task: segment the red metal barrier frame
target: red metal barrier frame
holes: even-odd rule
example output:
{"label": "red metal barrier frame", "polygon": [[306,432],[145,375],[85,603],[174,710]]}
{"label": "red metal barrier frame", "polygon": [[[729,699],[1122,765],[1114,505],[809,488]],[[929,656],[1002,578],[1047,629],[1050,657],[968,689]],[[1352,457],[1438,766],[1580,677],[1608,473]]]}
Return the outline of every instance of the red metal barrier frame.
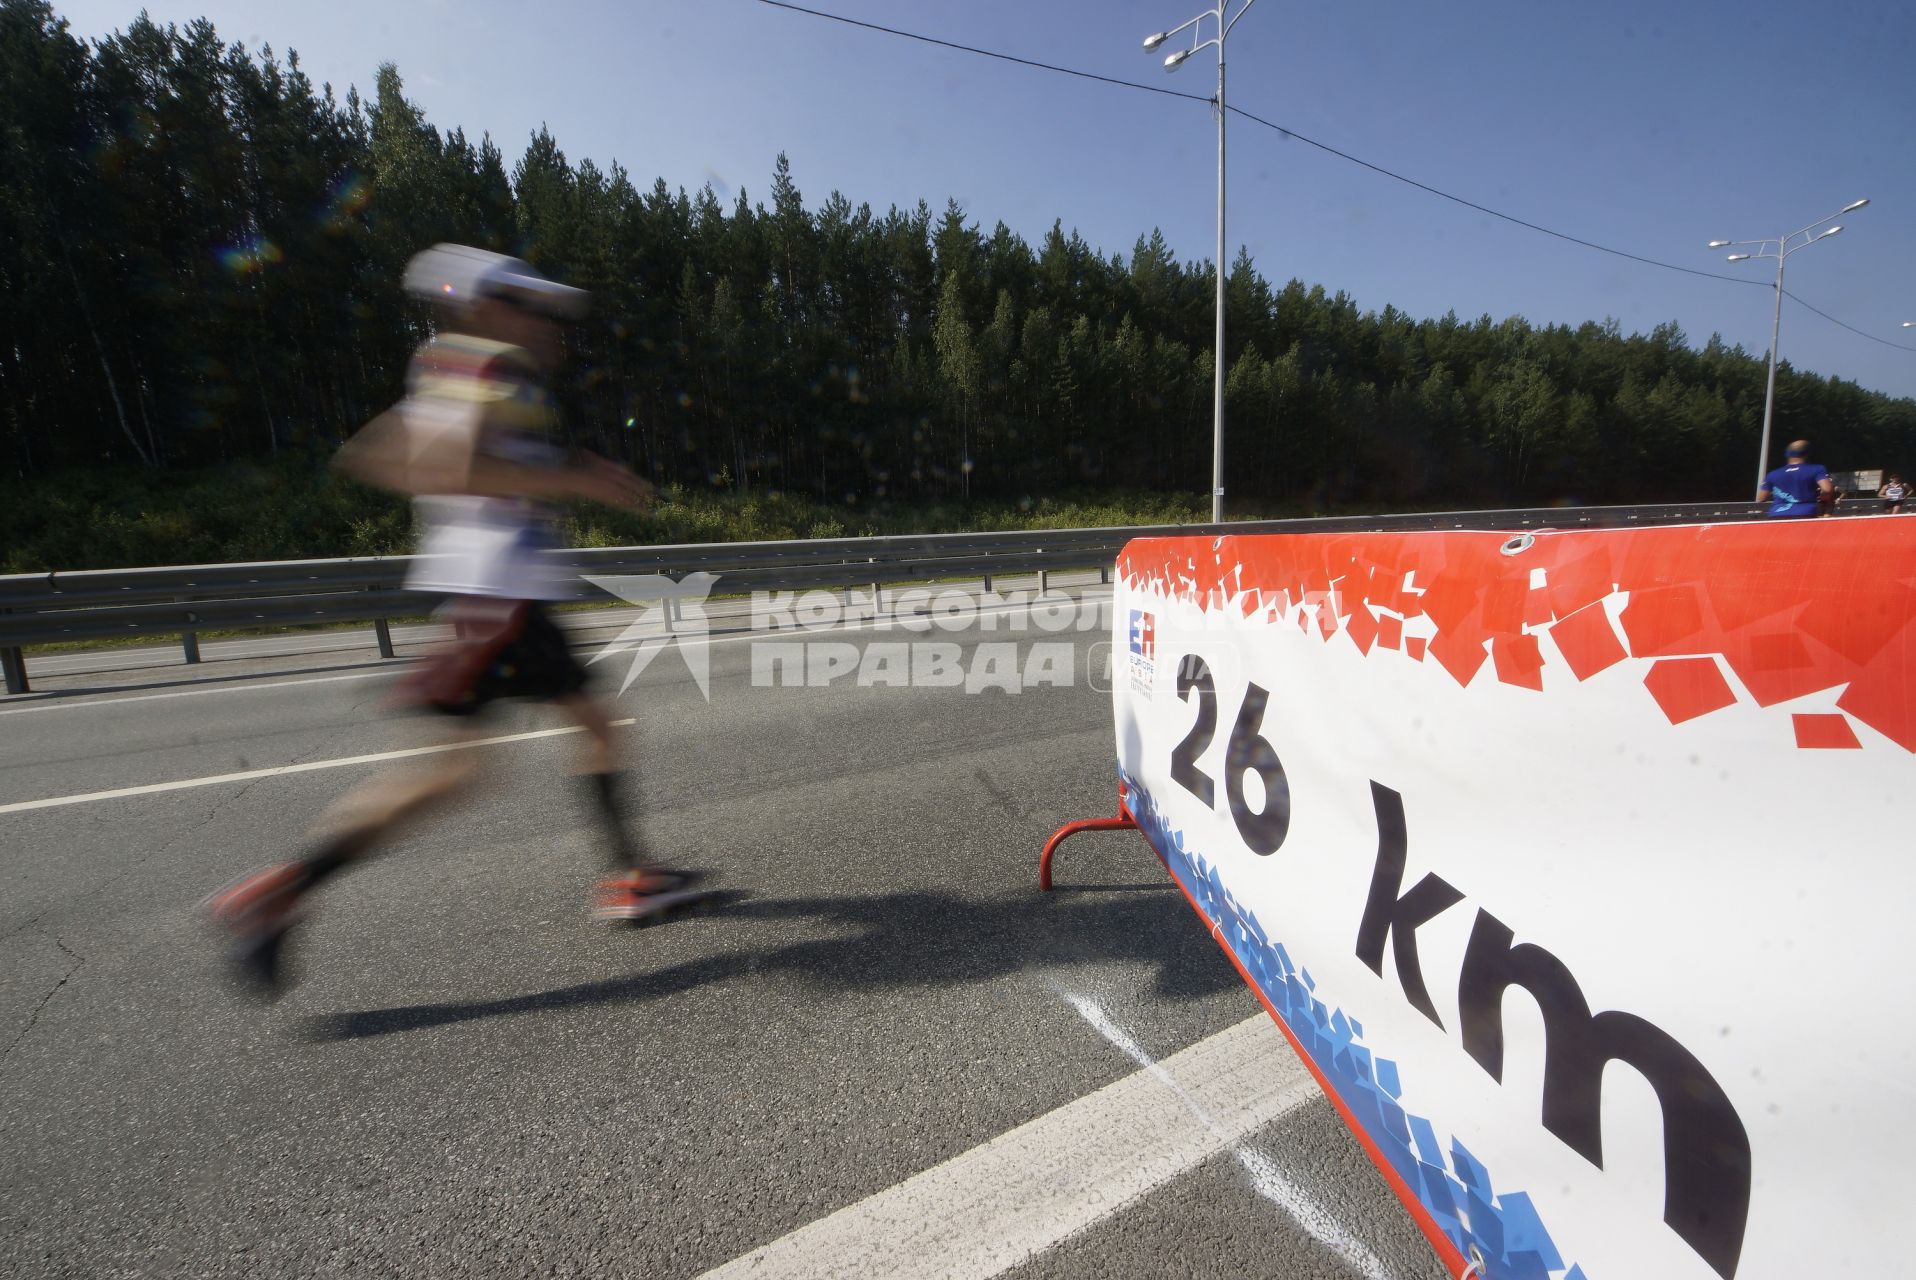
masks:
{"label": "red metal barrier frame", "polygon": [[1083,831],[1137,829],[1137,824],[1128,810],[1126,784],[1121,780],[1118,785],[1118,813],[1114,817],[1079,820],[1068,823],[1053,834],[1041,852],[1039,867],[1039,886],[1041,891],[1050,891],[1053,887],[1051,864],[1058,847],[1070,836]]}
{"label": "red metal barrier frame", "polygon": [[[1346,1126],[1412,1218],[1452,1277],[1479,1274],[1471,1271],[1472,1264],[1425,1211],[1421,1201],[1372,1140],[1265,995],[1223,935],[1221,924],[1208,916],[1148,837],[1146,843],[1196,915],[1206,923],[1208,932],[1285,1037]],[[1067,824],[1054,833],[1041,852],[1039,877],[1040,891],[1052,890],[1051,861],[1059,845],[1068,837],[1081,831],[1098,830],[1139,829],[1128,809],[1125,784],[1119,782],[1118,815],[1108,818],[1078,820]]]}

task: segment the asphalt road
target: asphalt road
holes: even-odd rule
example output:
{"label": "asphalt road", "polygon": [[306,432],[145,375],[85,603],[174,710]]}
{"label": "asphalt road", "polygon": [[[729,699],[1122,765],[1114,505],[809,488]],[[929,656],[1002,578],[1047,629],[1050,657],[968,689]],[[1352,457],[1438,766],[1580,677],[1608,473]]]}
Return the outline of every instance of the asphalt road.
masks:
{"label": "asphalt road", "polygon": [[[1439,1264],[1268,1026],[1163,871],[1133,832],[1081,836],[1060,856],[1060,892],[1035,891],[1035,855],[1057,824],[1113,807],[1110,704],[1089,678],[1106,632],[984,633],[972,626],[931,636],[853,631],[805,638],[833,643],[951,642],[1069,644],[1073,681],[1028,689],[755,685],[750,634],[709,641],[710,700],[671,651],[618,700],[646,837],[664,857],[706,867],[747,896],[711,913],[640,930],[594,924],[585,911],[599,855],[568,765],[578,739],[560,734],[481,747],[488,774],[461,805],[326,890],[295,956],[302,983],[280,1003],[260,1007],[228,989],[195,904],[249,868],[299,852],[306,826],[344,789],[402,763],[338,761],[430,743],[433,726],[380,710],[393,671],[355,640],[244,643],[190,670],[169,650],[38,660],[33,698],[0,701],[0,1200],[0,1274],[25,1276],[198,1275],[866,1275],[1438,1277]],[[558,724],[526,707],[499,718],[501,736]],[[116,796],[99,793],[207,778],[221,781]],[[1216,1065],[1227,1042],[1242,1059],[1234,1074]]]}

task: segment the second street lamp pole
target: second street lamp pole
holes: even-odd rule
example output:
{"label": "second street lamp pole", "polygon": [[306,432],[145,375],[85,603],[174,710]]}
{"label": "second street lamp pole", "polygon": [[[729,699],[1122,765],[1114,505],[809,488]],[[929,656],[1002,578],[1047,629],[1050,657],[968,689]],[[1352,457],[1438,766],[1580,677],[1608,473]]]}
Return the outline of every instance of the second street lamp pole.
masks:
{"label": "second street lamp pole", "polygon": [[1214,440],[1212,478],[1212,522],[1222,523],[1224,490],[1223,465],[1226,371],[1225,351],[1226,291],[1226,143],[1225,42],[1230,30],[1256,0],[1244,0],[1234,16],[1225,19],[1230,0],[1221,0],[1217,8],[1207,10],[1170,31],[1155,34],[1142,41],[1146,51],[1155,50],[1169,38],[1188,28],[1196,28],[1207,16],[1219,24],[1217,37],[1196,43],[1197,30],[1193,30],[1193,47],[1168,55],[1163,62],[1167,71],[1174,70],[1192,55],[1209,46],[1218,49],[1216,102],[1218,147],[1214,383]]}
{"label": "second street lamp pole", "polygon": [[1225,62],[1222,32],[1218,41],[1216,114],[1218,154],[1217,172],[1216,301],[1215,307],[1214,434],[1212,481],[1212,523],[1223,522],[1224,477],[1223,468],[1226,369],[1225,362],[1226,280],[1226,155]]}
{"label": "second street lamp pole", "polygon": [[1760,444],[1756,492],[1761,492],[1769,475],[1767,462],[1770,447],[1778,358],[1778,350],[1783,293],[1784,268],[1787,252],[1780,252],[1777,256],[1778,265],[1775,283],[1775,302],[1772,337],[1768,368],[1764,415]]}

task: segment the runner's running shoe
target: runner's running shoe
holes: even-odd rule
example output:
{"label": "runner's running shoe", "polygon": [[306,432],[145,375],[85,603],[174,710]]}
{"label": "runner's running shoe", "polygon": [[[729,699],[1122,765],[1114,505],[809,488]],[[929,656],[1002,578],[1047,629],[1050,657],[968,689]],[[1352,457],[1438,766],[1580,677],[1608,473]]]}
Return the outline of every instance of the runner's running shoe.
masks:
{"label": "runner's running shoe", "polygon": [[212,896],[205,903],[205,910],[214,923],[238,933],[250,933],[284,920],[296,903],[307,876],[305,868],[299,862],[289,862],[259,869]]}
{"label": "runner's running shoe", "polygon": [[657,898],[689,889],[705,877],[703,872],[682,870],[660,866],[649,866],[602,880],[595,886],[593,916],[600,919],[633,919],[650,914],[658,908]]}
{"label": "runner's running shoe", "polygon": [[257,870],[206,901],[205,910],[214,924],[236,936],[229,957],[235,975],[248,987],[274,998],[282,993],[284,973],[280,964],[287,933],[297,921],[295,911],[308,871],[299,863],[284,863]]}

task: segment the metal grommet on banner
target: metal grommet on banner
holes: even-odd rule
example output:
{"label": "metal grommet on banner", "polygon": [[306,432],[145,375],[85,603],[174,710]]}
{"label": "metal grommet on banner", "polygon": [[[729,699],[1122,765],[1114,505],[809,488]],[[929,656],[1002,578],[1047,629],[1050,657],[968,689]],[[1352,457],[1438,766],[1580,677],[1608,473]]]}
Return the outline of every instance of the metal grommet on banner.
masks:
{"label": "metal grommet on banner", "polygon": [[1487,1280],[1488,1274],[1484,1258],[1479,1247],[1474,1242],[1468,1246],[1467,1253],[1468,1264],[1463,1272],[1459,1275],[1458,1280]]}
{"label": "metal grommet on banner", "polygon": [[1526,532],[1511,536],[1500,548],[1502,554],[1509,556],[1519,554],[1533,546],[1536,540],[1533,534]]}

